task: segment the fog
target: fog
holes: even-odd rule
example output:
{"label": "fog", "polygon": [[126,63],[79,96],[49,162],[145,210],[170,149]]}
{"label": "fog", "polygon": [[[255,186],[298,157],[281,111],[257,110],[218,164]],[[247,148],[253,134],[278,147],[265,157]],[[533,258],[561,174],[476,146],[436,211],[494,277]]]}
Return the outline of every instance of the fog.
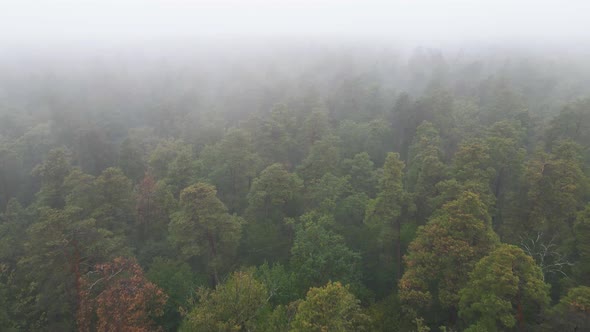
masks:
{"label": "fog", "polygon": [[[403,92],[420,94],[432,78],[442,73],[451,82],[462,76],[461,71],[475,64],[482,67],[475,74],[479,80],[500,70],[520,66],[523,73],[534,67],[538,75],[559,81],[570,94],[585,94],[588,74],[587,57],[590,53],[587,16],[590,5],[587,1],[501,1],[431,0],[405,1],[343,1],[329,0],[275,1],[265,0],[243,1],[132,0],[114,1],[29,0],[15,1],[0,1],[0,73],[0,94],[4,103],[20,110],[24,99],[29,103],[45,93],[70,104],[65,108],[89,110],[96,106],[86,104],[89,99],[103,104],[102,93],[118,100],[111,105],[126,108],[149,104],[145,96],[151,94],[172,99],[184,90],[208,109],[218,108],[220,98],[238,109],[243,95],[249,100],[240,106],[245,113],[266,108],[299,94],[310,84],[322,94],[336,88],[339,79],[358,77],[391,90],[392,95]],[[567,97],[550,100],[551,105],[560,105],[567,101]]]}
{"label": "fog", "polygon": [[590,303],[590,4],[588,0],[390,0],[0,0],[0,331],[8,331],[484,331],[590,331],[590,314],[577,303]]}
{"label": "fog", "polygon": [[218,1],[210,0],[193,1],[183,0],[126,0],[84,1],[62,0],[5,0],[0,3],[0,39],[4,45],[47,47],[51,48],[60,46],[132,43],[177,39],[186,42],[195,38],[202,40],[221,39],[236,41],[261,38],[293,38],[318,40],[333,39],[377,39],[434,46],[450,42],[525,43],[529,44],[564,43],[588,43],[587,15],[590,5],[587,1],[525,0],[520,1],[498,0],[470,1],[466,0],[368,1],[307,0],[287,1],[255,0],[251,1],[225,0]]}

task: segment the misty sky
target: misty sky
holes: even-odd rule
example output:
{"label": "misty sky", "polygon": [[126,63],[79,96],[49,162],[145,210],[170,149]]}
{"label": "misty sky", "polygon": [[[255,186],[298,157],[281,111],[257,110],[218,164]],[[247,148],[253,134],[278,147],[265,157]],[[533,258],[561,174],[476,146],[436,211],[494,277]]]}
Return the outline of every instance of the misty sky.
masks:
{"label": "misty sky", "polygon": [[279,0],[213,0],[199,1],[177,0],[0,0],[0,40],[6,44],[25,44],[69,42],[119,42],[192,37],[276,37],[291,36],[307,38],[340,37],[373,38],[390,38],[402,41],[432,42],[465,40],[486,41],[504,40],[513,41],[525,40],[538,42],[571,41],[587,42],[590,38],[590,2],[582,0],[541,1],[537,0],[471,0],[438,1],[434,0],[390,1],[304,0],[283,1]]}

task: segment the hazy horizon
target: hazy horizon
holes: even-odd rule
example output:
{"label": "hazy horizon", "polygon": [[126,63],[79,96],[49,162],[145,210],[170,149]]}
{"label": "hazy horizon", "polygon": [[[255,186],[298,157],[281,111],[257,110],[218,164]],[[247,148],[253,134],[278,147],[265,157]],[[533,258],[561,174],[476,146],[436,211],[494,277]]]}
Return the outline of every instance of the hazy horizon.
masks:
{"label": "hazy horizon", "polygon": [[586,17],[590,4],[583,1],[570,1],[566,3],[555,1],[448,1],[421,0],[417,1],[337,1],[333,0],[273,1],[268,0],[240,1],[233,0],[211,1],[160,0],[146,1],[131,0],[83,1],[55,0],[51,1],[9,1],[0,1],[0,11],[4,16],[0,23],[0,40],[5,50],[29,51],[75,49],[121,49],[137,47],[194,43],[204,45],[219,43],[228,45],[277,44],[284,42],[316,43],[355,42],[432,47],[437,48],[449,45],[480,45],[487,47],[542,48],[547,45],[557,45],[566,48],[587,50],[589,42]]}

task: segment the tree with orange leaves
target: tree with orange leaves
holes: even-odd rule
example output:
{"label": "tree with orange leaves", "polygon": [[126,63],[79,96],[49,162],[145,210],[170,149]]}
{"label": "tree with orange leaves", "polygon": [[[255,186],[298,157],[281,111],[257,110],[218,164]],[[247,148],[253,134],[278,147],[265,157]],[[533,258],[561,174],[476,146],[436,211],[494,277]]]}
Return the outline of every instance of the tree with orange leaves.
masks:
{"label": "tree with orange leaves", "polygon": [[167,295],[155,285],[146,279],[142,269],[134,259],[119,257],[108,263],[96,265],[94,270],[82,280],[83,289],[80,304],[77,315],[77,323],[79,331],[114,331],[139,332],[159,330],[152,319],[162,315],[164,306],[167,300]]}

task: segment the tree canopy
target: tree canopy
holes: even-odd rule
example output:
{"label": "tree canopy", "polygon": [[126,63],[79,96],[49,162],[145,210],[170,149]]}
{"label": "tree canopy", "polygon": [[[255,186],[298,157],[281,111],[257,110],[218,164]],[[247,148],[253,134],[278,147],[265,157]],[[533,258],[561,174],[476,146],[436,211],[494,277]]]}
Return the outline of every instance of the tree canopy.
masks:
{"label": "tree canopy", "polygon": [[544,53],[533,50],[466,47],[461,52],[370,43],[273,47],[273,41],[259,48],[234,38],[228,48],[199,42],[195,52],[160,44],[163,53],[114,51],[88,58],[92,51],[49,57],[44,52],[7,61],[0,51],[0,331],[388,331],[590,331],[590,67],[586,58],[573,57],[574,50]]}

